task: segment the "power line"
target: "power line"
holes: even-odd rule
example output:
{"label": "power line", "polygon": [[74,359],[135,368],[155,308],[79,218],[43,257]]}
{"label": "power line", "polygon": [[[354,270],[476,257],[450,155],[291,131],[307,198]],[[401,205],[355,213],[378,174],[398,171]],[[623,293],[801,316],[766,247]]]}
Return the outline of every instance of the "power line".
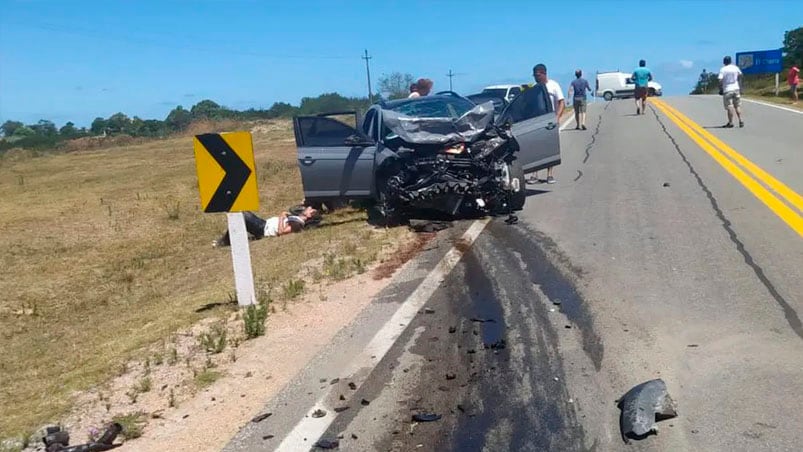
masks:
{"label": "power line", "polygon": [[449,90],[452,91],[453,91],[453,85],[452,80],[454,76],[462,75],[466,75],[462,73],[455,73],[450,69],[448,74],[445,75],[449,78]]}

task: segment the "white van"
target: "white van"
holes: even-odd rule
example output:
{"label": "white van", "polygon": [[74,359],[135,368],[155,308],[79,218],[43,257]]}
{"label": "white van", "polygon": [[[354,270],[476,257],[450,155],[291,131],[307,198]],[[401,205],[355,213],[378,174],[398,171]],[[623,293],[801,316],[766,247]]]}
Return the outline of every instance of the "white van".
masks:
{"label": "white van", "polygon": [[[616,71],[617,72],[609,72],[597,73],[596,78],[596,83],[595,96],[604,98],[609,101],[615,98],[630,98],[634,96],[635,86],[631,78],[632,74],[625,73]],[[661,85],[653,80],[648,82],[648,92],[649,96],[662,96],[662,89]]]}
{"label": "white van", "polygon": [[521,93],[521,85],[515,85],[509,84],[507,85],[496,85],[488,86],[483,89],[482,94],[494,97],[501,98],[510,103],[517,95]]}

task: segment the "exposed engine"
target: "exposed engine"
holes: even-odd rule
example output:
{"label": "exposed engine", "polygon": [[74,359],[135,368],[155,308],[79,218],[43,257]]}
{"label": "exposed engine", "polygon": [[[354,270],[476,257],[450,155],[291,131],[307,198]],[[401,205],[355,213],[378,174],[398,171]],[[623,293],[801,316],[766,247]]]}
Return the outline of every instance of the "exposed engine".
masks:
{"label": "exposed engine", "polygon": [[411,118],[391,115],[385,124],[398,135],[386,140],[387,145],[396,154],[383,160],[377,172],[383,212],[387,217],[409,209],[437,210],[452,215],[488,214],[500,211],[508,207],[511,190],[510,168],[519,147],[508,129],[492,124],[493,106],[478,107],[457,120]]}

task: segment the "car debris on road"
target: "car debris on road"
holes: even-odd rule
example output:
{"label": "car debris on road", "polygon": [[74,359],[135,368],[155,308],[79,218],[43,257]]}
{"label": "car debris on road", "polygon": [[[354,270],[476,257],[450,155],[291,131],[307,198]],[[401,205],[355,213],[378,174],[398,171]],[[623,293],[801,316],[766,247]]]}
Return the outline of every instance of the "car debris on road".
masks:
{"label": "car debris on road", "polygon": [[640,384],[629,390],[620,400],[618,405],[621,410],[620,425],[621,433],[625,443],[630,443],[629,439],[642,439],[652,433],[657,433],[656,422],[678,416],[675,403],[669,395],[665,382],[661,379],[655,379]]}

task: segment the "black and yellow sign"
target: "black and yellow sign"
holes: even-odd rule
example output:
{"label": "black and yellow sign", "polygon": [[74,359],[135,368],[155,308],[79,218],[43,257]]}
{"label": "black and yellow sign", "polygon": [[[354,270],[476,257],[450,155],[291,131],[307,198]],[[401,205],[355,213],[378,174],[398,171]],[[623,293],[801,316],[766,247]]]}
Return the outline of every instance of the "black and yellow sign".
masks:
{"label": "black and yellow sign", "polygon": [[259,205],[252,140],[250,132],[233,132],[218,134],[202,134],[194,137],[194,148],[201,203],[204,212],[233,212],[258,210]]}

